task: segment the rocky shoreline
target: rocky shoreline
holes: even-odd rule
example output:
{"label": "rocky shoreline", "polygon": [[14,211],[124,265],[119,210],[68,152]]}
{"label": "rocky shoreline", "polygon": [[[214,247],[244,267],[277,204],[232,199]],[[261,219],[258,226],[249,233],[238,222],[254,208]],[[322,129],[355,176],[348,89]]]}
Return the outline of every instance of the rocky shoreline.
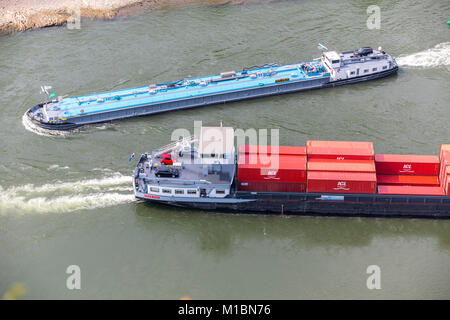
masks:
{"label": "rocky shoreline", "polygon": [[73,21],[79,14],[81,18],[102,19],[112,19],[119,15],[127,15],[136,14],[147,9],[184,5],[201,4],[209,5],[238,4],[245,2],[256,2],[259,0],[161,0],[0,0],[0,34],[7,34],[45,27],[64,25]]}

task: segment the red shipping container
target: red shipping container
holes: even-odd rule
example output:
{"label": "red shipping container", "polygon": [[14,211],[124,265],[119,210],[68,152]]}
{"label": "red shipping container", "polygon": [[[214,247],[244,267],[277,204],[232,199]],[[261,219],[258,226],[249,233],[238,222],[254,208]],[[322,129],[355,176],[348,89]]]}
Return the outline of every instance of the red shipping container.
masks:
{"label": "red shipping container", "polygon": [[307,161],[307,157],[303,155],[303,156],[290,155],[270,154],[254,154],[240,153],[238,157],[238,164],[245,166],[258,166],[270,167],[274,165],[277,166],[282,162],[287,164],[292,163]]}
{"label": "red shipping container", "polygon": [[441,181],[441,188],[442,186],[446,195],[449,195],[450,189],[450,177],[449,179],[450,171],[450,167],[446,167],[444,177]]}
{"label": "red shipping container", "polygon": [[450,144],[441,144],[440,151],[440,170],[439,177],[441,184],[443,184],[445,179],[446,166],[450,165]]}
{"label": "red shipping container", "polygon": [[374,173],[337,172],[327,172],[309,171],[307,175],[307,191],[310,192],[343,193],[376,193],[376,174]]}
{"label": "red shipping container", "polygon": [[307,162],[326,162],[337,163],[341,162],[354,163],[374,163],[374,160],[358,159],[343,159],[345,160],[339,159],[321,158],[312,158],[307,160],[309,161]]}
{"label": "red shipping container", "polygon": [[439,161],[439,157],[427,155],[405,155],[383,154],[375,155],[376,174],[397,175],[425,175],[438,176],[440,164]]}
{"label": "red shipping container", "polygon": [[374,150],[372,142],[364,142],[342,141],[316,141],[308,140],[306,146],[307,154],[309,159],[315,158],[330,159],[347,160],[351,159],[358,160],[356,159],[365,160],[374,160]]}
{"label": "red shipping container", "polygon": [[444,167],[440,169],[440,173],[439,180],[442,186],[445,181],[446,177],[446,171],[448,167],[448,166],[444,166]]}
{"label": "red shipping container", "polygon": [[403,175],[377,175],[377,181],[378,185],[405,185],[428,186],[439,186],[439,180],[437,176],[425,176]]}
{"label": "red shipping container", "polygon": [[450,190],[449,186],[450,180],[448,177],[448,176],[447,174],[444,180],[441,184],[441,186],[443,189],[446,195],[448,195]]}
{"label": "red shipping container", "polygon": [[444,151],[450,151],[450,144],[441,144],[440,151],[440,158],[444,157],[443,156]]}
{"label": "red shipping container", "polygon": [[281,182],[273,181],[238,181],[238,190],[241,191],[264,192],[306,192],[306,183]]}
{"label": "red shipping container", "polygon": [[307,171],[326,171],[333,172],[331,171],[342,172],[375,172],[375,166],[374,161],[370,160],[346,160],[324,159],[310,159],[307,163]]}
{"label": "red shipping container", "polygon": [[441,187],[431,186],[399,186],[380,185],[378,188],[378,193],[388,195],[386,194],[395,195],[435,195],[437,196],[444,195],[444,191]]}
{"label": "red shipping container", "polygon": [[250,145],[239,145],[239,153],[252,154],[257,154],[259,153],[268,154],[293,155],[306,155],[306,147],[302,146],[280,146],[272,148],[272,146]]}
{"label": "red shipping container", "polygon": [[[282,161],[289,161],[285,159],[292,159],[293,162],[296,159],[303,158],[306,162],[306,156],[286,155],[273,154],[269,154],[261,153],[263,154],[251,153],[252,154],[244,153],[240,153],[238,157],[238,165],[248,165],[250,164],[260,166],[266,166],[271,163],[276,165]],[[284,158],[281,160],[279,159]]]}
{"label": "red shipping container", "polygon": [[289,182],[306,183],[306,156],[289,156],[279,155],[276,162],[272,162],[269,164],[265,164],[258,161],[256,164],[250,163],[238,163],[238,168],[237,173],[238,181],[270,181]]}

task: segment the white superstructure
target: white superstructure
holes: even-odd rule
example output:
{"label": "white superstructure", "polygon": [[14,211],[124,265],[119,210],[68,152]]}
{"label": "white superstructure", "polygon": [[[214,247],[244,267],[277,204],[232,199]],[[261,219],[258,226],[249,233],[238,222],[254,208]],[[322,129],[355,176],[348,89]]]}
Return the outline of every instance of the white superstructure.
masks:
{"label": "white superstructure", "polygon": [[330,73],[330,82],[333,82],[377,74],[381,72],[388,71],[396,67],[397,65],[395,59],[380,48],[377,51],[370,48],[362,48],[356,51],[348,51],[339,53],[335,51],[330,51],[324,52],[321,58],[320,58],[325,67]]}

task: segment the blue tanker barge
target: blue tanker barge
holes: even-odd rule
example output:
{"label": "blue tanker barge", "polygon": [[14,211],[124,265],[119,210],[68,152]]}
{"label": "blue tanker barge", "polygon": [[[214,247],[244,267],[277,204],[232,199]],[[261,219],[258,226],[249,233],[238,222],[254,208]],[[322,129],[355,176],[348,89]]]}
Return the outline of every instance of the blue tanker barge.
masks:
{"label": "blue tanker barge", "polygon": [[50,101],[36,105],[27,111],[28,118],[35,124],[46,129],[63,130],[70,130],[83,125],[134,117],[215,104],[287,93],[354,83],[382,78],[395,73],[398,69],[395,59],[380,49],[362,48],[355,51],[340,52],[332,51],[323,52],[322,56],[312,61],[285,65],[271,64],[247,68],[238,72],[233,71],[223,72],[217,75],[195,78],[184,79],[177,81],[121,90],[68,98],[56,97]]}

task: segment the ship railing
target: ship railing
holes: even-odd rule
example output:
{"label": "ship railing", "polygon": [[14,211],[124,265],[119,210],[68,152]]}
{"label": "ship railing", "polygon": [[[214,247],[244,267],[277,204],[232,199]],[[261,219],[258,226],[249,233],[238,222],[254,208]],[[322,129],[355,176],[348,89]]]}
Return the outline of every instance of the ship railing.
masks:
{"label": "ship railing", "polygon": [[353,58],[347,58],[342,60],[344,64],[345,65],[358,63],[372,61],[385,59],[389,59],[388,58],[387,54],[382,56],[369,57]]}
{"label": "ship railing", "polygon": [[151,92],[151,90],[166,90],[173,87],[180,86],[180,81],[175,81],[173,82],[154,85],[154,89],[151,85],[147,87],[142,87],[146,89],[139,88],[131,89],[125,89],[126,92],[122,93],[119,93],[120,90],[114,93],[108,95],[104,95],[105,93],[97,94],[87,98],[81,99],[79,97],[75,97],[75,98],[79,104],[96,101],[100,103],[106,102],[108,101],[115,100],[119,97],[135,96]]}
{"label": "ship railing", "polygon": [[75,97],[78,103],[79,104],[96,101],[100,103],[115,100],[119,97],[121,98],[123,97],[140,95],[141,94],[148,93],[150,89],[147,89],[143,90],[129,91],[125,93],[118,93],[105,96],[101,95],[103,94],[98,94],[93,96],[89,98],[81,99],[79,97]]}
{"label": "ship railing", "polygon": [[148,184],[157,184],[162,185],[167,184],[167,186],[172,185],[211,185],[212,183],[211,181],[205,180],[184,179],[174,178],[152,178],[147,177],[143,178],[144,182]]}

